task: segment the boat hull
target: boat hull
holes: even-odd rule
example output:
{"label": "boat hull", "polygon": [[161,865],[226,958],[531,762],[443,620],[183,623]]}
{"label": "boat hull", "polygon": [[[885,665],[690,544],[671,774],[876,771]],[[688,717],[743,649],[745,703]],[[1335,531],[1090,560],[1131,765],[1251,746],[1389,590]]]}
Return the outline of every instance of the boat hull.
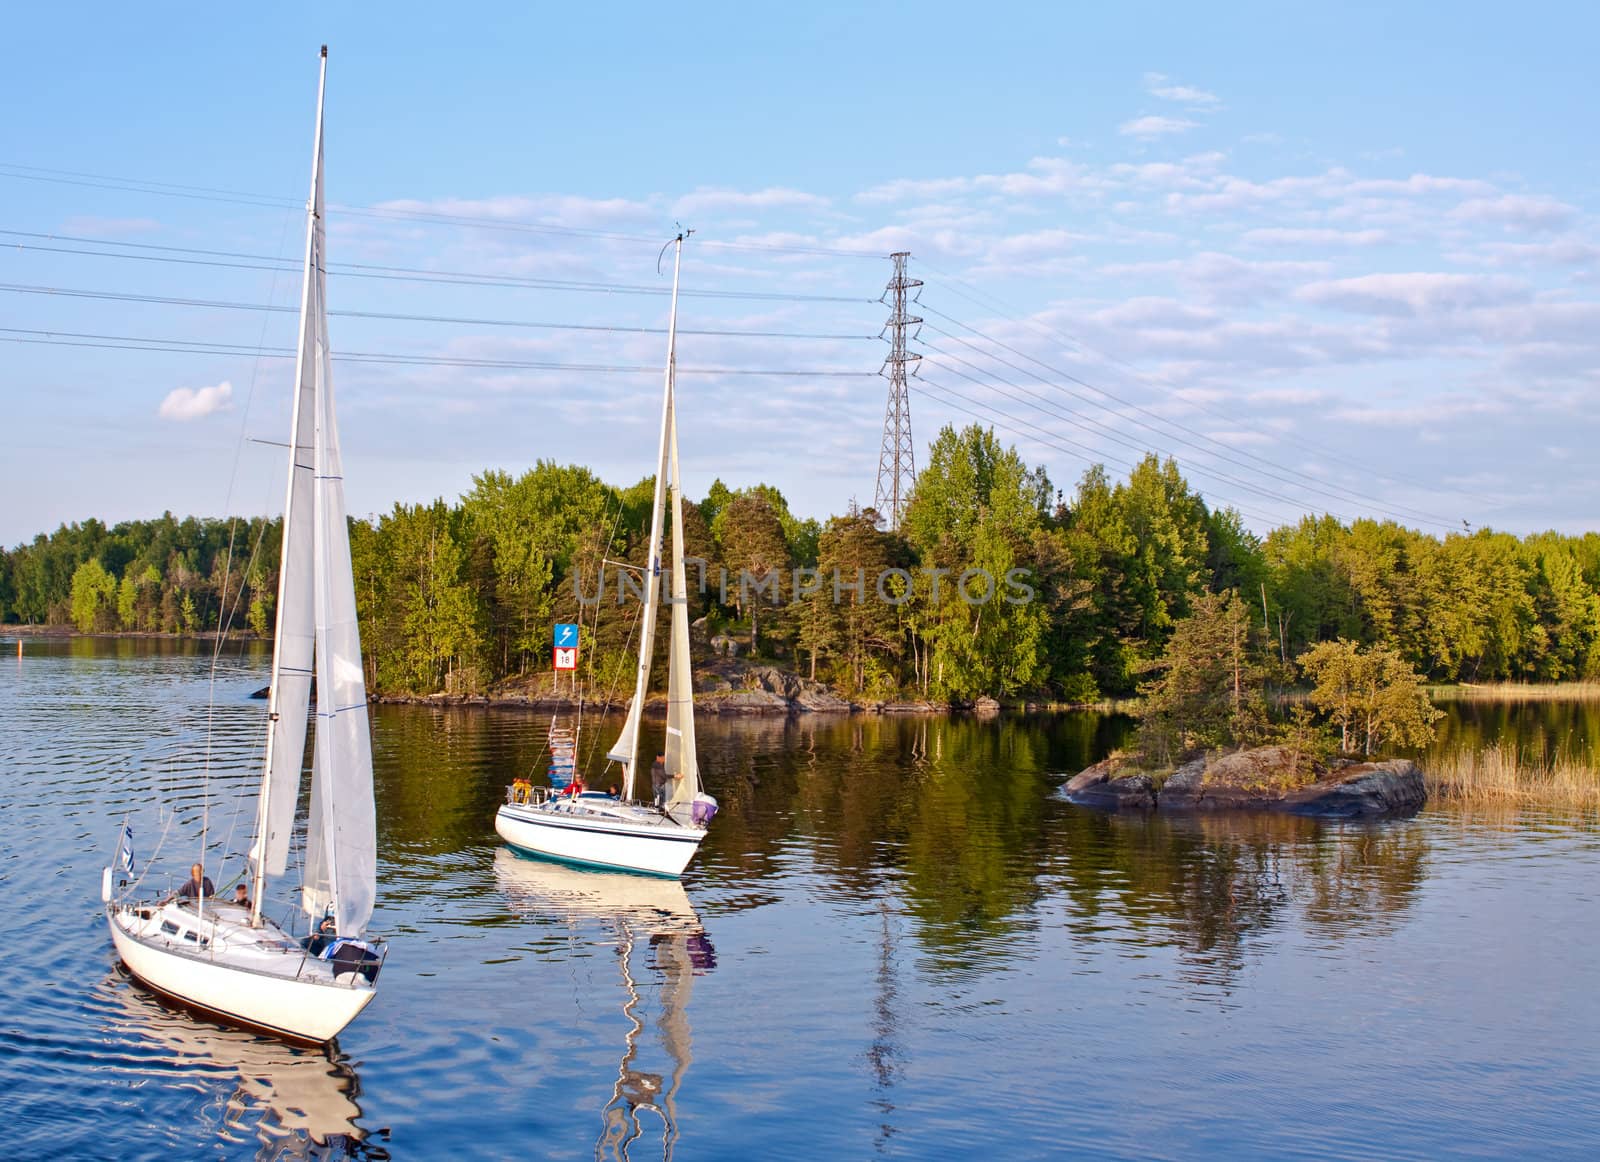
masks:
{"label": "boat hull", "polygon": [[131,975],[152,991],[211,1017],[303,1044],[320,1045],[332,1040],[375,998],[375,988],[356,974],[345,974],[350,980],[310,979],[293,975],[293,964],[322,966],[304,956],[284,956],[283,972],[240,966],[171,947],[166,941],[129,931],[136,923],[125,909],[113,904],[107,908],[107,921],[118,956]]}
{"label": "boat hull", "polygon": [[620,814],[565,810],[549,804],[528,805],[506,804],[496,814],[496,832],[508,843],[522,851],[581,865],[670,877],[680,877],[706,835],[705,829],[681,824],[668,820],[631,822]]}

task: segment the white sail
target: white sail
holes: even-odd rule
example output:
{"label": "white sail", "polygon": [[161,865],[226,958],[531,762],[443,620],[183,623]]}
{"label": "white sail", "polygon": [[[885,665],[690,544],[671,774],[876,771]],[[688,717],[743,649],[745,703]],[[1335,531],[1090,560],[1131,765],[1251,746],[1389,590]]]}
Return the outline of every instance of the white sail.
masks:
{"label": "white sail", "polygon": [[322,257],[321,204],[322,137],[326,60],[324,55],[319,87],[300,319],[300,338],[296,354],[296,389],[292,406],[291,433],[269,698],[269,732],[257,820],[255,853],[258,902],[267,876],[285,873],[304,759],[304,748],[313,672],[314,627],[313,568],[314,437],[317,407],[317,381],[323,365],[318,346]]}
{"label": "white sail", "polygon": [[308,823],[303,908],[314,917],[333,912],[340,935],[360,935],[372,913],[376,889],[376,842],[367,700],[362,666],[340,455],[326,331],[322,170],[319,158],[314,196],[314,312],[317,352],[313,561],[316,639],[315,648],[317,703],[310,818]]}
{"label": "white sail", "polygon": [[693,702],[693,679],[691,667],[688,600],[685,565],[682,495],[676,433],[675,400],[668,400],[670,506],[672,511],[671,620],[665,762],[671,790],[669,804],[674,806],[692,803],[699,789]]}
{"label": "white sail", "polygon": [[678,281],[681,258],[681,243],[675,261],[672,303],[669,319],[669,344],[664,388],[661,430],[653,495],[650,537],[648,543],[645,604],[640,623],[640,648],[634,695],[621,734],[607,755],[608,760],[624,763],[624,799],[631,799],[634,793],[639,723],[642,716],[653,656],[655,628],[661,590],[661,556],[663,504],[668,470],[669,432],[675,364],[675,335]]}

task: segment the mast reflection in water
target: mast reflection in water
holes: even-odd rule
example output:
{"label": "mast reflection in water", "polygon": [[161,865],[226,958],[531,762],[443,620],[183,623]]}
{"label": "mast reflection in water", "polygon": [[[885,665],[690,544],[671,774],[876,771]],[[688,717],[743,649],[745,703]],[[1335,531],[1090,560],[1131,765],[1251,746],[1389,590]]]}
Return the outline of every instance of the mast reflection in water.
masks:
{"label": "mast reflection in water", "polygon": [[[577,940],[586,938],[585,929],[597,921],[613,933],[623,996],[622,1012],[626,1020],[622,1053],[609,1099],[601,1113],[602,1128],[594,1150],[597,1159],[630,1159],[636,1142],[659,1140],[661,1158],[670,1160],[678,1143],[677,1101],[693,1058],[692,1029],[687,1011],[695,978],[716,966],[715,951],[680,881],[582,869],[526,856],[503,847],[495,852],[495,877],[513,908],[568,924]],[[655,983],[658,1013],[655,1021],[665,1072],[650,1069],[652,1052],[648,1031],[649,995]],[[655,979],[640,979],[635,962],[642,951],[647,957],[647,971]]]}

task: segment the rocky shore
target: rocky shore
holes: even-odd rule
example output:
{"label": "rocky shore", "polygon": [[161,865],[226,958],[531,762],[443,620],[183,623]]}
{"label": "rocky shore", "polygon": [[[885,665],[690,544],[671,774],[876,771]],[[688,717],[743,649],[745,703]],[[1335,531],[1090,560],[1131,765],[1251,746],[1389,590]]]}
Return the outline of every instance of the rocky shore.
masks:
{"label": "rocky shore", "polygon": [[1104,809],[1179,812],[1227,810],[1272,811],[1328,818],[1375,818],[1415,813],[1427,799],[1422,772],[1412,761],[1403,759],[1368,762],[1339,761],[1326,766],[1279,745],[1193,759],[1167,774],[1138,770],[1129,756],[1113,756],[1091,766],[1067,782],[1062,789],[1073,803]]}
{"label": "rocky shore", "polygon": [[[969,708],[925,700],[853,700],[842,697],[825,684],[776,667],[733,660],[720,660],[702,668],[696,680],[696,711],[716,715],[784,715],[808,713],[938,715]],[[507,682],[484,694],[375,696],[374,702],[515,707],[547,712],[575,709],[578,701],[558,690],[547,674],[522,682]],[[665,694],[656,693],[646,701],[646,713],[665,714]],[[620,711],[626,707],[626,694],[612,701],[611,708]],[[989,708],[982,704],[972,709],[984,714]],[[591,700],[585,704],[592,709],[597,704]]]}

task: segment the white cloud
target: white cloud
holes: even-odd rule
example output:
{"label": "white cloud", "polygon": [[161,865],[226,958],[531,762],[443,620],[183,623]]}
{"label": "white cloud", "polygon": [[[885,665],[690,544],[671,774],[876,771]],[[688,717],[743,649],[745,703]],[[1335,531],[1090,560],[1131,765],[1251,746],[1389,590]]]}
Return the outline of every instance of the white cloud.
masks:
{"label": "white cloud", "polygon": [[1564,266],[1580,266],[1600,263],[1600,246],[1577,238],[1564,238],[1541,243],[1490,243],[1482,248],[1491,264],[1498,267],[1547,265]]}
{"label": "white cloud", "polygon": [[159,406],[158,413],[161,418],[179,421],[193,420],[227,409],[232,395],[232,387],[230,382],[225,381],[217,385],[198,388],[177,388],[168,393]]}
{"label": "white cloud", "polygon": [[1213,93],[1190,86],[1172,83],[1169,77],[1159,73],[1152,72],[1144,74],[1145,90],[1152,95],[1162,99],[1198,106],[1217,106],[1221,100]]}
{"label": "white cloud", "polygon": [[1314,305],[1380,315],[1414,315],[1444,311],[1449,312],[1501,304],[1527,295],[1526,285],[1519,280],[1501,276],[1414,272],[1369,275],[1311,283],[1294,292],[1296,298]]}
{"label": "white cloud", "polygon": [[1551,197],[1509,194],[1496,197],[1480,197],[1467,200],[1452,211],[1452,217],[1471,222],[1488,222],[1535,231],[1558,229],[1568,224],[1577,214],[1576,208]]}
{"label": "white cloud", "polygon": [[1148,115],[1125,122],[1118,127],[1118,132],[1123,135],[1137,137],[1146,140],[1184,132],[1196,127],[1198,123],[1186,118]]}
{"label": "white cloud", "polygon": [[1298,246],[1303,245],[1357,247],[1375,246],[1387,241],[1389,236],[1383,231],[1374,229],[1349,231],[1330,228],[1314,228],[1271,227],[1248,230],[1240,237],[1247,243],[1264,246]]}
{"label": "white cloud", "polygon": [[827,198],[801,191],[782,187],[770,187],[762,190],[746,192],[728,189],[701,188],[679,198],[673,203],[672,214],[679,215],[750,212],[772,210],[796,210],[817,211],[826,209],[830,203]]}
{"label": "white cloud", "polygon": [[1304,279],[1329,272],[1329,264],[1315,261],[1249,261],[1219,252],[1204,252],[1184,258],[1146,262],[1109,264],[1101,269],[1107,275],[1136,276],[1166,275],[1178,283],[1204,294],[1214,302],[1243,305],[1268,297]]}
{"label": "white cloud", "polygon": [[620,197],[595,198],[567,195],[530,196],[522,195],[503,195],[483,198],[396,199],[375,204],[373,211],[381,215],[463,218],[477,218],[509,223],[522,222],[548,223],[583,228],[649,221],[659,217],[659,209],[650,203]]}

